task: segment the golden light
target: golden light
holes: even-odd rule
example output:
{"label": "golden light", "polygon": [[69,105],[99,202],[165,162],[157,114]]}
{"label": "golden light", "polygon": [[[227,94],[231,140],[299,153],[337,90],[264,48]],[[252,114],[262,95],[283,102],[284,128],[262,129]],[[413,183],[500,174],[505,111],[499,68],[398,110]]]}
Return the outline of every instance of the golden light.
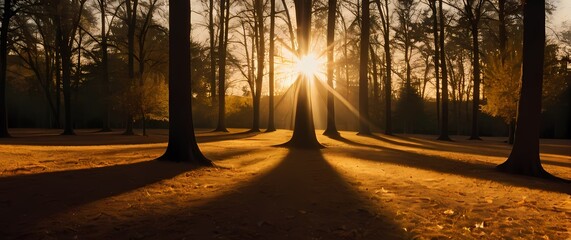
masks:
{"label": "golden light", "polygon": [[295,68],[298,73],[303,74],[308,77],[312,77],[321,72],[322,72],[323,65],[323,61],[322,61],[313,54],[308,54],[297,60]]}

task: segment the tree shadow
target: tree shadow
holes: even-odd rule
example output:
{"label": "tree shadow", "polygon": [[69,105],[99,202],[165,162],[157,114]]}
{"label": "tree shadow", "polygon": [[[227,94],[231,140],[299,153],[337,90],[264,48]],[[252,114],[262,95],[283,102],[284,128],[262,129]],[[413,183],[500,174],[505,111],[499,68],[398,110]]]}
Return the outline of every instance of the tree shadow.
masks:
{"label": "tree shadow", "polygon": [[[110,145],[143,144],[168,143],[168,132],[164,133],[159,131],[153,132],[149,130],[152,133],[147,136],[131,135],[123,135],[122,131],[106,132],[96,132],[85,130],[80,130],[76,131],[76,135],[61,135],[61,131],[47,130],[43,131],[39,130],[30,130],[26,129],[14,133],[12,138],[0,138],[0,144],[19,145],[54,146],[87,146]],[[253,137],[261,133],[248,131],[231,133],[219,132],[206,132],[200,131],[196,133],[196,138],[199,143],[204,143],[239,139]]]}
{"label": "tree shadow", "polygon": [[360,143],[341,137],[333,139],[350,145],[375,149],[382,150],[375,155],[356,149],[344,149],[343,154],[351,155],[351,157],[368,161],[389,163],[390,164],[402,165],[426,170],[486,180],[523,187],[548,191],[562,193],[571,194],[571,189],[568,183],[535,178],[517,175],[512,175],[498,172],[495,168],[496,165],[488,162],[480,161],[472,161],[468,162],[455,160],[437,156],[433,156],[410,152],[382,146]]}
{"label": "tree shadow", "polygon": [[441,151],[444,147],[449,152],[464,153],[500,157],[507,157],[508,153],[504,153],[510,146],[505,146],[486,145],[486,149],[481,147],[481,141],[478,142],[479,146],[471,146],[472,141],[468,140],[464,140],[460,143],[455,140],[454,142],[444,141],[446,142],[429,139],[424,139],[415,137],[392,135],[391,138],[399,139],[400,141],[393,140],[389,138],[373,134],[364,136],[381,141],[400,146],[414,148],[419,148],[431,150],[436,150]]}
{"label": "tree shadow", "polygon": [[205,134],[197,134],[196,138],[198,143],[204,143],[221,141],[232,140],[248,138],[256,136],[262,133],[260,132],[253,132],[249,130],[245,131],[232,133],[224,132],[216,132]]}
{"label": "tree shadow", "polygon": [[[390,213],[379,212],[339,175],[327,162],[319,150],[290,150],[286,157],[275,167],[265,174],[237,188],[225,195],[220,196],[201,205],[188,206],[183,203],[178,203],[180,207],[173,211],[131,220],[127,222],[112,223],[114,226],[103,226],[102,238],[110,239],[119,236],[128,238],[134,235],[150,238],[185,239],[402,239],[406,237],[406,233],[392,221],[393,217]],[[113,227],[119,225],[124,227],[121,233],[115,231]]]}
{"label": "tree shadow", "polygon": [[162,180],[172,178],[184,172],[194,170],[190,165],[153,161],[145,161],[124,165],[117,165],[105,167],[27,175],[22,175],[0,178],[0,194],[2,198],[0,202],[0,235],[6,237],[17,234],[53,214],[65,211],[74,207],[117,195],[158,182]]}

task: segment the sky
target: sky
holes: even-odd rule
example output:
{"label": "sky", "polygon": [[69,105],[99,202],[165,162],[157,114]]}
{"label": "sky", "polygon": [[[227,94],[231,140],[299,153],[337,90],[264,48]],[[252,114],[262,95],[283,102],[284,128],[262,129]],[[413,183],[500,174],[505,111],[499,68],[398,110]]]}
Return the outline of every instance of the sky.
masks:
{"label": "sky", "polygon": [[561,24],[566,21],[570,24],[571,24],[571,0],[556,0],[555,5],[557,7],[556,10],[551,18],[551,21],[554,27],[561,27]]}

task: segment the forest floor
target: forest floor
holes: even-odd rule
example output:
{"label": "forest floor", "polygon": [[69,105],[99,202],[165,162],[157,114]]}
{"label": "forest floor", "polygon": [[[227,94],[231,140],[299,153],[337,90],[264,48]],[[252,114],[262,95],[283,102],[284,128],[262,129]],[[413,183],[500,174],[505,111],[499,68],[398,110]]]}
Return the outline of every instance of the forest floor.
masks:
{"label": "forest floor", "polygon": [[[165,130],[151,130],[149,137],[121,135],[119,131],[108,133],[83,130],[76,136],[59,136],[55,130],[13,129],[14,138],[0,140],[0,239],[289,239],[571,239],[571,184],[501,173],[494,170],[494,166],[504,161],[510,150],[503,138],[486,138],[482,141],[469,141],[463,136],[452,136],[453,142],[434,141],[434,136],[419,135],[375,136],[358,136],[353,132],[342,132],[342,138],[335,140],[318,134],[318,139],[326,148],[316,151],[287,149],[275,146],[288,140],[292,133],[286,130],[269,133],[246,133],[244,129],[231,129],[230,133],[197,132],[201,150],[219,167],[213,168],[193,168],[185,164],[152,161],[164,152],[167,138]],[[571,180],[571,140],[541,140],[541,156],[544,167],[556,176]]]}

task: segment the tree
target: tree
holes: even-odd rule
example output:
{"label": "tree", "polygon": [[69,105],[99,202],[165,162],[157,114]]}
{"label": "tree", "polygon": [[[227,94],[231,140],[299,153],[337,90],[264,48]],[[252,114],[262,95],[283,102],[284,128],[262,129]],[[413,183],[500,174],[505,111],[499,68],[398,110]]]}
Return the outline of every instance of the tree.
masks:
{"label": "tree", "polygon": [[392,92],[392,60],[390,48],[390,27],[389,4],[389,0],[385,0],[383,6],[379,0],[375,0],[379,11],[382,25],[382,30],[384,41],[385,62],[386,66],[385,73],[386,73],[385,82],[385,115],[386,121],[385,130],[385,134],[392,135],[392,112],[391,108]]}
{"label": "tree", "polygon": [[482,17],[483,13],[482,9],[485,1],[483,0],[464,0],[464,13],[470,25],[471,32],[472,38],[472,55],[473,77],[474,84],[473,91],[472,124],[470,140],[481,140],[479,136],[478,123],[478,119],[480,104],[480,59],[479,36],[479,22]]}
{"label": "tree", "polygon": [[226,128],[225,121],[225,108],[226,86],[225,87],[226,79],[226,57],[227,51],[228,33],[229,9],[230,1],[224,0],[220,0],[220,18],[219,37],[218,50],[219,62],[218,68],[219,72],[218,87],[218,123],[216,129],[213,131],[224,132],[229,132]]}
{"label": "tree", "polygon": [[368,72],[369,46],[370,38],[369,40],[370,30],[370,7],[369,0],[362,0],[362,13],[360,41],[360,54],[359,77],[359,117],[360,121],[358,134],[363,135],[370,135],[371,133],[369,124],[368,103]]}
{"label": "tree", "polygon": [[[405,98],[398,101],[404,101],[403,105],[412,105],[412,97],[409,102],[409,97],[416,93],[410,92],[409,91],[413,90],[412,81],[412,68],[411,63],[415,44],[418,40],[416,36],[418,29],[418,23],[412,18],[416,15],[417,3],[411,0],[398,0],[396,8],[396,12],[398,19],[398,27],[395,28],[395,35],[396,45],[403,51],[404,59],[403,59],[405,67],[404,86],[401,90],[402,94],[400,95]],[[414,120],[412,115],[404,114],[403,122],[404,126],[404,131],[407,132],[412,130],[412,123]]]}
{"label": "tree", "polygon": [[337,130],[335,120],[335,114],[334,97],[331,91],[333,89],[334,71],[334,57],[335,27],[337,7],[337,0],[329,0],[328,3],[327,33],[327,82],[330,88],[327,94],[327,124],[326,129],[323,134],[327,136],[334,137],[339,136],[339,132]]}
{"label": "tree", "polygon": [[[296,100],[294,128],[292,137],[284,146],[295,148],[301,148],[314,149],[323,148],[317,140],[314,127],[310,97],[309,85],[310,77],[300,73],[296,82],[299,86]],[[297,28],[297,37],[298,45],[297,54],[300,59],[309,53],[309,49],[311,37],[311,26],[312,0],[294,0],[296,14]]]}
{"label": "tree", "polygon": [[440,135],[437,140],[449,141],[451,140],[448,134],[448,74],[446,61],[445,46],[445,40],[444,21],[445,19],[443,9],[443,0],[439,0],[440,24],[440,39],[439,37],[440,43],[439,45],[440,49],[440,64],[442,71],[442,115],[440,131]]}
{"label": "tree", "polygon": [[108,48],[108,41],[109,33],[106,29],[107,21],[107,0],[99,0],[97,1],[100,12],[101,28],[101,36],[100,44],[102,73],[101,74],[101,92],[105,98],[103,100],[104,104],[102,124],[102,132],[111,132],[110,121],[110,103],[109,98],[111,94],[110,92],[109,73]]}
{"label": "tree", "polygon": [[262,0],[254,0],[254,8],[255,34],[257,37],[255,38],[257,47],[256,51],[257,61],[256,75],[255,79],[254,90],[252,93],[253,101],[253,122],[251,132],[259,132],[260,124],[260,107],[262,88],[263,78],[264,74],[265,44],[265,39],[264,18],[263,14],[264,6]]}
{"label": "tree", "polygon": [[437,125],[437,129],[439,129],[441,124],[440,119],[440,69],[439,60],[440,62],[439,53],[439,45],[438,22],[438,17],[437,0],[429,0],[429,6],[432,12],[432,23],[434,43],[434,59],[435,77],[436,99],[436,107]]}
{"label": "tree", "polygon": [[276,8],[275,0],[270,0],[270,30],[269,37],[270,41],[269,46],[269,107],[268,126],[266,132],[272,132],[276,130],[274,124],[274,99],[275,69],[274,63],[275,53],[275,24],[276,12],[275,8]]}
{"label": "tree", "polygon": [[521,80],[521,91],[519,101],[516,128],[514,145],[508,159],[503,163],[497,166],[498,170],[505,172],[513,173],[545,178],[553,177],[547,172],[542,167],[539,155],[539,138],[541,115],[541,103],[543,76],[543,70],[545,43],[545,0],[538,0],[532,1],[528,0],[524,2],[523,32],[523,62]]}
{"label": "tree", "polygon": [[50,12],[56,27],[56,45],[60,53],[62,78],[62,82],[64,101],[65,118],[63,135],[74,135],[71,109],[71,86],[72,52],[76,33],[77,33],[84,8],[86,0],[53,0],[52,4],[49,4]]}
{"label": "tree", "polygon": [[209,0],[209,6],[208,4],[209,9],[208,13],[209,19],[208,27],[209,35],[209,42],[210,46],[209,50],[210,54],[210,76],[209,74],[210,86],[211,103],[214,107],[216,100],[216,64],[215,45],[215,41],[214,18],[214,0]]}
{"label": "tree", "polygon": [[192,103],[191,84],[191,67],[190,16],[190,1],[178,1],[174,0],[169,2],[169,99],[169,139],[167,148],[165,152],[158,160],[181,162],[187,162],[194,165],[207,166],[211,166],[214,164],[204,156],[201,152],[196,141],[193,124],[191,104]]}
{"label": "tree", "polygon": [[7,67],[8,43],[8,34],[10,22],[11,18],[16,14],[13,8],[15,0],[4,0],[2,15],[2,20],[0,34],[0,138],[10,137],[8,130],[8,125],[6,93]]}

